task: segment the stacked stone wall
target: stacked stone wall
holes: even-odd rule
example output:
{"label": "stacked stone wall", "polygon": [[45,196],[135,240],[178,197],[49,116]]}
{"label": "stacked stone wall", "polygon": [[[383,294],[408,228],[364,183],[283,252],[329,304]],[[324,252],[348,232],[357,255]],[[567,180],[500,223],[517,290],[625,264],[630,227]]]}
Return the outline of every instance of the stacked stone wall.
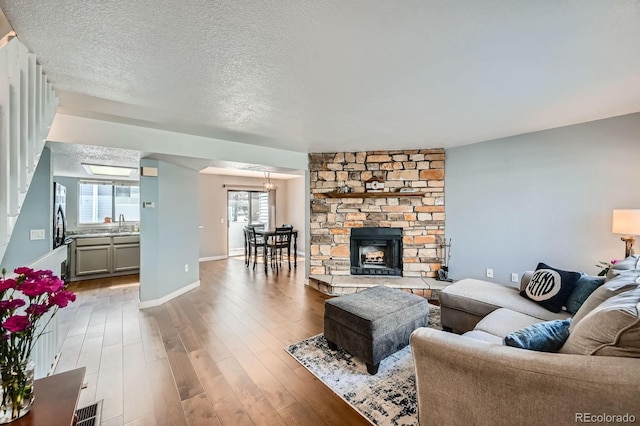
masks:
{"label": "stacked stone wall", "polygon": [[[345,152],[337,153],[315,153],[309,155],[311,203],[311,234],[310,273],[325,275],[350,275],[350,229],[356,227],[403,227],[403,276],[415,276],[436,277],[442,261],[440,245],[444,236],[445,216],[444,182],[445,164],[445,154],[442,148],[428,150]],[[365,188],[365,182],[373,178],[381,179],[384,183],[384,196],[370,197]],[[349,195],[362,193],[362,197],[344,197],[334,193],[349,191]],[[424,193],[419,196],[403,194],[400,189]]]}

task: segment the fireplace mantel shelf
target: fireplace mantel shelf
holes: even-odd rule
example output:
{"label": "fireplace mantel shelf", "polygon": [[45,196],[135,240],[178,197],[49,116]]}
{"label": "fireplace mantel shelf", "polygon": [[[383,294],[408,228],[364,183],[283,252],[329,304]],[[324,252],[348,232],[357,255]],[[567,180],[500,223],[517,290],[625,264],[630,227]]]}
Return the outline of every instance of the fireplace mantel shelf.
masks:
{"label": "fireplace mantel shelf", "polygon": [[325,193],[318,193],[315,195],[324,195],[330,198],[373,198],[396,197],[414,197],[418,196],[422,197],[427,193],[423,192],[370,192],[350,193],[329,192]]}

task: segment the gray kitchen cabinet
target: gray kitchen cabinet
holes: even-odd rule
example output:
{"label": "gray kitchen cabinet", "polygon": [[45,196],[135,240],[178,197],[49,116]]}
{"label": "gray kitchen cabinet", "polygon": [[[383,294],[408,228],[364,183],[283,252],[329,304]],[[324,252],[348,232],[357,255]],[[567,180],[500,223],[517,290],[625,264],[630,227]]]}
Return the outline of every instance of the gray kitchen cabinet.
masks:
{"label": "gray kitchen cabinet", "polygon": [[81,279],[100,278],[119,275],[138,273],[140,264],[140,248],[138,235],[121,236],[79,237],[71,243],[70,258],[72,281]]}
{"label": "gray kitchen cabinet", "polygon": [[140,266],[140,248],[139,244],[114,244],[113,249],[113,272],[117,272],[138,270]]}
{"label": "gray kitchen cabinet", "polygon": [[76,248],[76,276],[81,276],[95,274],[102,274],[111,272],[111,245],[96,245],[94,246],[82,246]]}

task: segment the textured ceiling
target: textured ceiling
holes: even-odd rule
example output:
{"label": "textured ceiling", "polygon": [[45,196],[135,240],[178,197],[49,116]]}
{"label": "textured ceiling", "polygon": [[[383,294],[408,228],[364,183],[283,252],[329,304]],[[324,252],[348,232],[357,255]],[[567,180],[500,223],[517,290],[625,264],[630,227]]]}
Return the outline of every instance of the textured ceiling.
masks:
{"label": "textured ceiling", "polygon": [[72,144],[53,142],[47,142],[47,146],[52,152],[54,168],[53,173],[56,176],[61,176],[100,179],[106,178],[103,176],[94,176],[87,173],[80,163],[128,167],[134,168],[137,170],[128,178],[117,177],[118,180],[139,180],[139,174],[138,170],[140,157],[140,152],[136,151],[106,147]]}
{"label": "textured ceiling", "polygon": [[52,1],[0,0],[0,5],[21,40],[35,53],[60,97],[60,112],[305,152],[427,147],[449,147],[640,111],[640,1],[636,0],[418,0],[414,1],[316,0],[301,1],[255,0],[240,1],[114,0],[110,1],[64,0]]}

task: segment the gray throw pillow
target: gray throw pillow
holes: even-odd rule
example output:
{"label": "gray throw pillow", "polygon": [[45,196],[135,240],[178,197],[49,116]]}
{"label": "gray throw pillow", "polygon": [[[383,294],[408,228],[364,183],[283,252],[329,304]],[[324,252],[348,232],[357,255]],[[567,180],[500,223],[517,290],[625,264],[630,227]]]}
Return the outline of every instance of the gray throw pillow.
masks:
{"label": "gray throw pillow", "polygon": [[615,356],[640,358],[640,285],[634,289],[614,296],[605,301],[592,311],[573,327],[567,340],[560,350],[561,353],[586,355]]}
{"label": "gray throw pillow", "polygon": [[581,306],[592,293],[605,282],[605,278],[598,276],[598,277],[582,274],[566,303],[566,310],[573,315],[575,315]]}
{"label": "gray throw pillow", "polygon": [[613,279],[606,282],[595,290],[587,299],[578,310],[574,316],[570,329],[571,332],[580,321],[603,302],[616,295],[638,287],[636,280],[640,278],[640,270],[624,271]]}
{"label": "gray throw pillow", "polygon": [[546,352],[556,352],[563,346],[569,335],[569,329],[572,319],[570,318],[563,320],[556,320],[537,323],[511,333],[506,336],[504,340],[505,345],[530,350]]}

